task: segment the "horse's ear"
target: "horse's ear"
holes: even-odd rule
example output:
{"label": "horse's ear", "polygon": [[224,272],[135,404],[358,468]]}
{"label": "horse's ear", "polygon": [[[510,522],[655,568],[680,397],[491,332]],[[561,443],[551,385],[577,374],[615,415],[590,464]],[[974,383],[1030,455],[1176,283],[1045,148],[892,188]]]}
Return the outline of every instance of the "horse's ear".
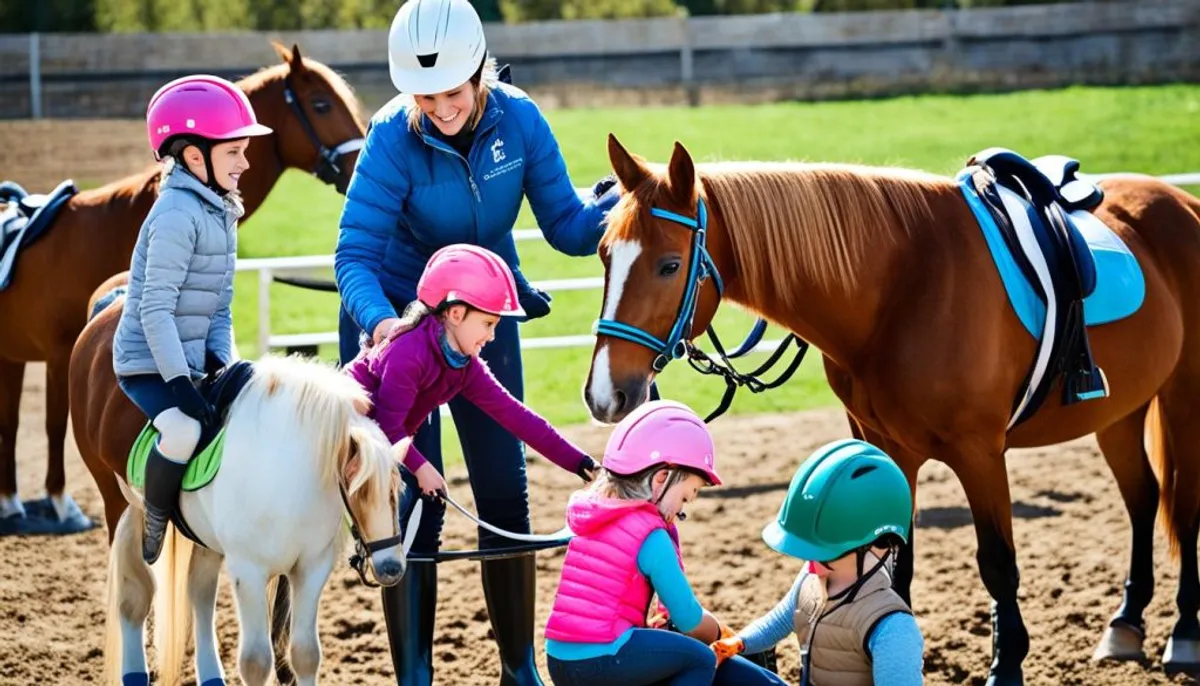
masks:
{"label": "horse's ear", "polygon": [[607,145],[610,161],[615,174],[625,191],[632,191],[651,176],[651,172],[645,165],[641,158],[630,154],[620,143],[614,135],[610,132]]}
{"label": "horse's ear", "polygon": [[284,63],[290,63],[292,56],[292,52],[280,42],[272,39],[271,44],[280,60]]}
{"label": "horse's ear", "polygon": [[295,43],[291,51],[291,58],[289,61],[290,68],[293,73],[302,73],[306,68],[302,60],[301,52],[297,42]]}
{"label": "horse's ear", "polygon": [[672,197],[684,204],[690,205],[695,195],[695,169],[693,161],[687,150],[680,142],[676,140],[668,168],[668,177],[669,187]]}

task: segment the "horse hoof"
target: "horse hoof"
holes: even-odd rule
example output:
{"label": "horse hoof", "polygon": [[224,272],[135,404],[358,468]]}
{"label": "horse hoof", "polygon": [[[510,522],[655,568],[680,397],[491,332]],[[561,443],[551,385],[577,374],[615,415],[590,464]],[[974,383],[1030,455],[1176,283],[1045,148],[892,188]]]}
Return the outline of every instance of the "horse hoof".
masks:
{"label": "horse hoof", "polygon": [[1168,640],[1163,657],[1163,669],[1169,674],[1195,674],[1200,673],[1200,640],[1194,639],[1179,639],[1172,637]]}
{"label": "horse hoof", "polygon": [[1143,648],[1144,633],[1126,621],[1115,620],[1106,629],[1093,655],[1093,660],[1098,662],[1107,660],[1124,661],[1140,661],[1146,658]]}

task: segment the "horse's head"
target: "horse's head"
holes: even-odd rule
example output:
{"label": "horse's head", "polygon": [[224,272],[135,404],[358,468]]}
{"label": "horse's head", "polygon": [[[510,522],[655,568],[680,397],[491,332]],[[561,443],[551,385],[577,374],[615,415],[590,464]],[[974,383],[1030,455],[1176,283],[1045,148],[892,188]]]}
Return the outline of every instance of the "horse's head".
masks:
{"label": "horse's head", "polygon": [[706,329],[720,300],[721,282],[706,243],[710,213],[690,155],[678,141],[665,171],[651,168],[643,159],[632,155],[610,134],[608,141],[610,161],[623,190],[621,201],[608,214],[608,227],[598,250],[605,269],[604,296],[593,357],[584,395],[591,414],[599,421],[617,422],[647,399],[650,384],[670,360],[685,355],[685,342]]}
{"label": "horse's head", "polygon": [[349,448],[340,469],[339,482],[351,518],[358,559],[352,563],[365,583],[365,572],[362,567],[368,559],[376,581],[383,586],[393,586],[400,582],[405,573],[407,552],[403,546],[399,522],[399,506],[403,487],[390,442],[373,421],[355,412],[349,430]]}
{"label": "horse's head", "polygon": [[302,56],[298,44],[289,49],[274,41],[274,47],[287,70],[278,69],[281,92],[273,88],[264,88],[260,91],[246,90],[260,120],[266,119],[275,131],[277,152],[284,166],[310,171],[324,182],[335,186],[339,193],[345,193],[357,162],[358,152],[364,143],[365,129],[357,99],[346,82],[330,68],[320,62]]}

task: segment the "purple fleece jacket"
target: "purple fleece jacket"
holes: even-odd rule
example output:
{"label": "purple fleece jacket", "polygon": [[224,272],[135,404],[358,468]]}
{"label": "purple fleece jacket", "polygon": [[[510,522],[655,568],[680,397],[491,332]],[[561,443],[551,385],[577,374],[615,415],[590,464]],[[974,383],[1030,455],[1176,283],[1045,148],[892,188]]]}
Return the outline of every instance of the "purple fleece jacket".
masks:
{"label": "purple fleece jacket", "polygon": [[[519,439],[562,468],[576,474],[580,466],[589,456],[557,432],[545,419],[513,397],[498,381],[484,362],[473,356],[465,367],[456,370],[447,363],[440,347],[443,326],[436,316],[425,317],[414,329],[398,336],[379,352],[360,355],[344,368],[369,394],[373,405],[370,414],[393,443],[415,434],[430,413],[460,393]],[[409,448],[404,464],[413,473],[427,461],[414,445]]]}

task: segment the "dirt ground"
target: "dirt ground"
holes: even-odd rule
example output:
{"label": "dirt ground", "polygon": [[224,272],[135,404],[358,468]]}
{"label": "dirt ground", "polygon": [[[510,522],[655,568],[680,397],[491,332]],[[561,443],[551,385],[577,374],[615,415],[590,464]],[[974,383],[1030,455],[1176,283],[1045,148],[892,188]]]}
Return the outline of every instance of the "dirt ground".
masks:
{"label": "dirt ground", "polygon": [[[1143,684],[1190,683],[1185,677],[1168,680],[1159,663],[1173,620],[1176,571],[1168,561],[1161,533],[1156,548],[1157,594],[1147,613],[1150,664],[1096,665],[1089,658],[1110,614],[1120,603],[1119,593],[1127,566],[1129,525],[1111,475],[1090,437],[1046,449],[1013,451],[1008,460],[1022,578],[1021,603],[1032,641],[1024,672],[1028,684]],[[762,527],[775,513],[796,466],[816,445],[848,434],[843,415],[834,410],[749,418],[721,418],[713,427],[720,451],[718,465],[729,484],[704,493],[681,528],[690,577],[702,603],[738,629],[776,603],[798,571],[798,562],[772,553],[758,538]],[[107,541],[103,527],[74,537],[0,538],[0,685],[97,683],[101,671]],[[914,605],[926,641],[925,662],[927,684],[983,684],[990,659],[989,601],[978,577],[970,512],[956,478],[936,462],[921,471]],[[343,565],[336,570],[323,596],[320,631],[324,652],[321,675],[326,684],[387,684],[393,681],[378,596]],[[441,568],[435,654],[437,684],[481,685],[498,683],[498,666],[475,562],[456,562]],[[18,447],[21,488],[24,498],[40,497],[44,469],[42,366],[33,364],[27,374]],[[535,455],[529,463],[535,531],[551,532],[563,525],[562,507],[578,481]],[[237,628],[227,580],[223,576],[218,612],[223,661],[232,684],[236,679]],[[102,505],[88,474],[69,441],[67,484],[85,512],[99,521]],[[556,551],[539,554],[538,625],[543,627],[553,597],[563,553]],[[447,524],[447,549],[474,547],[474,532],[465,519],[451,510]],[[595,454],[601,450],[606,433],[594,427],[576,427],[569,433]],[[796,683],[796,644],[791,637],[779,645],[781,672]],[[469,503],[470,491],[461,468],[450,473],[452,494]],[[536,647],[543,678],[547,679],[540,636]]]}

